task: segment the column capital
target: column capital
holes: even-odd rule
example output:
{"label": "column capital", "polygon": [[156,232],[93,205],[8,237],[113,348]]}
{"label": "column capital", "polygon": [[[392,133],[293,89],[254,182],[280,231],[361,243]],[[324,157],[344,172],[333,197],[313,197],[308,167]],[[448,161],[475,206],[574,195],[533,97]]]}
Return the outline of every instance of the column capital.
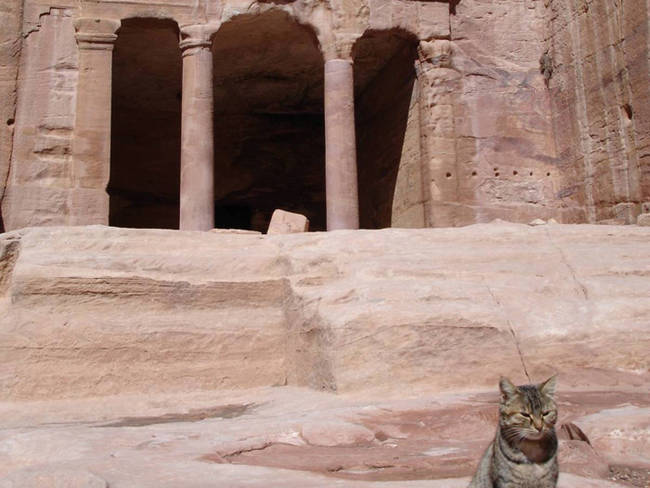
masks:
{"label": "column capital", "polygon": [[451,42],[448,40],[441,39],[439,40],[420,41],[417,49],[418,61],[422,64],[426,63],[438,68],[447,68],[451,67],[451,59],[452,51]]}
{"label": "column capital", "polygon": [[345,32],[346,33],[334,33],[334,39],[327,43],[324,50],[324,59],[326,62],[331,60],[338,59],[346,60],[352,62],[352,51],[355,44],[360,35],[361,34]]}
{"label": "column capital", "polygon": [[179,43],[183,56],[191,55],[203,49],[211,49],[212,45],[212,37],[218,30],[221,24],[201,24],[197,25],[186,25],[181,27],[180,32],[180,43]]}
{"label": "column capital", "polygon": [[114,43],[117,38],[117,32],[121,26],[121,21],[113,19],[87,18],[82,17],[74,20],[75,34],[75,38],[80,49],[95,50],[112,50]]}

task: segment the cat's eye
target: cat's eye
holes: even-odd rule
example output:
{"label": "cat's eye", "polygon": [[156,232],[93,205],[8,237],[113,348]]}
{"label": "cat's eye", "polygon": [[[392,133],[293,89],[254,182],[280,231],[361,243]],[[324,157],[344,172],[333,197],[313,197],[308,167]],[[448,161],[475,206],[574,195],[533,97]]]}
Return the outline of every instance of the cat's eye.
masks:
{"label": "cat's eye", "polygon": [[525,412],[520,412],[521,415],[525,417],[530,419],[531,417],[531,415],[529,413]]}
{"label": "cat's eye", "polygon": [[554,412],[552,411],[545,411],[544,413],[543,411],[543,416],[545,417],[550,415]]}

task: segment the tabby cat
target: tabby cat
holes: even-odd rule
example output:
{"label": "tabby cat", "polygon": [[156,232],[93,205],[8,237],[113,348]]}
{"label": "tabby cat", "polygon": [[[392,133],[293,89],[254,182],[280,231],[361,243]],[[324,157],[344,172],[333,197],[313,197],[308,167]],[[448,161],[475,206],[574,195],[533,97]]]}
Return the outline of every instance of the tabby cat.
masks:
{"label": "tabby cat", "polygon": [[558,474],[557,449],[558,444],[554,426],[557,419],[557,408],[553,398],[557,377],[553,376],[541,384],[517,386],[503,376],[500,381],[501,400],[499,408],[499,422],[495,438],[484,453],[477,470],[468,488],[556,488]]}

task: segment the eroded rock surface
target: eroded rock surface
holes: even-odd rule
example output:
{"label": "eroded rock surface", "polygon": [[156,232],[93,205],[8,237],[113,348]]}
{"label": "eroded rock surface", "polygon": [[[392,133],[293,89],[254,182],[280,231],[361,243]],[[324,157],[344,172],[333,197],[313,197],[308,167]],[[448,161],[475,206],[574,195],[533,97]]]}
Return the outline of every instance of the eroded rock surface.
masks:
{"label": "eroded rock surface", "polygon": [[494,384],[494,371],[524,383],[526,372],[537,379],[559,371],[566,386],[603,385],[647,386],[650,302],[648,228],[633,226],[530,226],[515,224],[485,224],[456,229],[349,231],[268,236],[253,234],[129,230],[105,227],[35,228],[3,235],[0,256],[2,308],[0,319],[4,365],[0,373],[1,394],[6,400],[86,396],[142,391],[169,392],[190,389],[237,388],[287,384],[329,391],[393,391],[397,383],[410,390],[436,391],[481,388]]}
{"label": "eroded rock surface", "polygon": [[[5,188],[9,173],[10,161],[13,145],[13,135],[15,122],[17,83],[20,53],[22,42],[21,30],[22,24],[23,0],[5,0],[0,6],[0,50],[0,100],[4,100],[0,108],[0,205],[4,198]],[[0,231],[4,231],[4,222],[0,208]]]}
{"label": "eroded rock surface", "polygon": [[[109,487],[200,487],[210,485],[236,487],[302,487],[465,488],[486,445],[494,435],[498,397],[495,386],[492,391],[445,395],[404,395],[401,399],[385,400],[369,395],[336,395],[292,387],[186,393],[182,395],[135,395],[79,400],[0,404],[0,487],[37,486],[11,483],[41,479],[69,482],[59,486]],[[570,420],[583,427],[595,444],[617,433],[621,424],[635,421],[623,417],[603,423],[595,430],[586,419],[622,402],[647,411],[650,400],[648,393],[625,389],[602,391],[572,391],[559,388],[560,423]],[[618,446],[606,446],[595,451],[582,441],[560,441],[560,488],[606,488],[641,486],[611,482],[608,462],[626,442],[622,437]],[[628,472],[643,473],[638,464],[628,463]],[[647,449],[638,453],[647,457]]]}
{"label": "eroded rock surface", "polygon": [[648,78],[648,2],[611,2],[602,0],[590,2],[569,2],[562,0],[547,0],[546,5],[546,39],[543,44],[553,70],[548,84],[554,131],[556,137],[558,164],[569,169],[574,186],[562,190],[584,206],[587,220],[592,222],[614,218],[620,219],[627,223],[634,223],[650,187],[648,152],[650,132],[648,128],[650,90],[647,83],[639,82]]}
{"label": "eroded rock surface", "polygon": [[498,222],[455,229],[352,231],[267,236],[255,233],[147,231],[103,227],[31,228],[0,236],[0,325],[2,364],[0,371],[0,487],[29,486],[43,479],[51,486],[200,487],[212,484],[233,487],[302,487],[464,488],[496,427],[497,379],[504,373],[520,384],[559,372],[559,426],[565,425],[560,448],[561,488],[639,486],[650,464],[648,344],[650,229],[636,226],[533,226]]}

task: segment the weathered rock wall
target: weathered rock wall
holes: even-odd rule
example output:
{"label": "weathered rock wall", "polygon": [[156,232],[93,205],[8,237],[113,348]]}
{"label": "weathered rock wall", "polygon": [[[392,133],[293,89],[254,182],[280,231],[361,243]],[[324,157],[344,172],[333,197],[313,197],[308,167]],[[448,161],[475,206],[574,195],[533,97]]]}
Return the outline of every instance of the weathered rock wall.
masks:
{"label": "weathered rock wall", "polygon": [[649,5],[645,0],[547,0],[547,30],[545,48],[549,54],[552,70],[549,86],[551,93],[553,121],[558,154],[562,165],[572,173],[573,186],[567,192],[571,191],[585,210],[585,219],[590,222],[613,218],[632,223],[640,210],[640,203],[650,200],[650,120]]}
{"label": "weathered rock wall", "polygon": [[107,227],[44,227],[4,234],[0,240],[0,390],[4,399],[86,396],[131,392],[164,392],[287,384],[337,392],[378,391],[439,391],[491,387],[497,371],[526,382],[524,367],[534,379],[561,372],[563,385],[647,385],[650,302],[648,228],[605,226],[526,226],[518,224],[487,224],[455,229],[356,231],[266,236],[262,235],[119,229]]}
{"label": "weathered rock wall", "polygon": [[555,217],[567,222],[582,221],[584,217],[580,203],[566,191],[573,185],[573,175],[557,156],[550,117],[551,109],[549,94],[539,69],[539,59],[544,50],[545,12],[544,2],[532,0],[482,0],[473,2],[459,1],[451,18],[451,62],[459,77],[454,108],[456,167],[438,175],[438,184],[448,196],[448,216],[444,219],[446,226],[486,221],[498,217],[522,222],[535,217]]}
{"label": "weathered rock wall", "polygon": [[2,209],[7,229],[30,225],[64,225],[69,223],[70,207],[70,189],[74,186],[71,150],[72,146],[76,102],[77,60],[78,56],[74,33],[72,10],[63,8],[51,8],[38,17],[40,24],[25,33],[20,61],[14,142],[11,160],[11,168]]}
{"label": "weathered rock wall", "polygon": [[[8,176],[13,143],[13,133],[15,121],[16,99],[18,69],[22,40],[22,24],[23,0],[7,0],[0,4],[0,57],[0,109],[0,208],[3,199]],[[0,232],[4,232],[4,223],[0,209]]]}

